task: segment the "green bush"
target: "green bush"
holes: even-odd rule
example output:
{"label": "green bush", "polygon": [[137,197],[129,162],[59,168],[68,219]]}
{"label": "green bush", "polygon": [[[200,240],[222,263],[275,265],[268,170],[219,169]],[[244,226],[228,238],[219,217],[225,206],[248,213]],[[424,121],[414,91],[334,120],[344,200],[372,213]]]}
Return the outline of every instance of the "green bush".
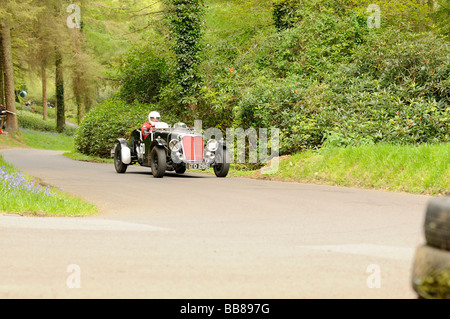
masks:
{"label": "green bush", "polygon": [[[304,57],[303,53],[293,53],[288,49],[285,55],[291,55],[293,59],[284,59],[283,55],[278,56],[280,66],[286,61],[283,77],[275,77],[266,71],[268,67],[274,69],[273,63],[265,66],[257,77],[258,71],[252,71],[252,82],[242,93],[234,109],[235,125],[246,127],[279,127],[281,132],[280,152],[289,153],[307,148],[320,147],[324,142],[333,145],[353,145],[383,142],[408,144],[450,142],[450,62],[448,58],[450,51],[448,43],[430,34],[416,35],[404,32],[397,34],[391,30],[377,30],[365,35],[365,42],[361,44],[350,53],[343,53],[346,63],[336,67],[337,60],[333,63],[335,67],[321,74],[303,73],[304,63],[297,69],[295,57]],[[291,35],[301,31],[294,28],[283,32],[292,39]],[[278,58],[265,53],[261,57],[274,61]]]}
{"label": "green bush", "polygon": [[398,143],[425,143],[446,142],[450,140],[450,61],[448,57],[450,53],[450,47],[447,42],[429,33],[420,35],[403,32],[399,33],[389,29],[379,33],[374,33],[366,45],[356,53],[354,61],[338,72],[328,81],[330,86],[329,105],[326,110],[338,108],[340,117],[330,117],[328,123],[334,122],[333,129],[347,135],[370,136],[377,142],[382,141]]}
{"label": "green bush", "polygon": [[120,97],[129,103],[136,101],[143,103],[154,103],[158,101],[158,96],[162,88],[169,83],[169,79],[168,63],[162,52],[154,52],[154,49],[149,46],[141,48],[137,48],[129,52],[120,66],[120,74],[122,87],[119,92]]}
{"label": "green bush", "polygon": [[[147,119],[148,113],[154,109],[150,105],[137,103],[129,104],[120,100],[109,100],[93,108],[86,114],[75,135],[74,143],[76,151],[88,155],[93,155],[101,157],[110,157],[110,152],[114,145],[117,138],[128,138],[132,130],[136,128],[140,128]],[[163,116],[162,120],[166,120]]]}
{"label": "green bush", "polygon": [[276,29],[279,31],[291,28],[298,22],[299,16],[298,12],[300,8],[300,1],[296,0],[279,0],[273,3],[273,18]]}
{"label": "green bush", "polygon": [[434,99],[442,108],[450,104],[450,44],[446,41],[431,33],[417,34],[399,31],[395,29],[388,29],[379,33],[374,33],[363,50],[359,50],[355,55],[355,61],[350,65],[347,73],[348,77],[374,78],[379,80],[380,89],[389,89],[401,96],[403,101],[412,98]]}
{"label": "green bush", "polygon": [[[42,115],[35,113],[23,110],[19,110],[17,111],[19,127],[27,129],[49,132],[56,132],[56,124],[55,120],[43,120]],[[75,134],[76,128],[66,126],[63,133],[70,136]]]}
{"label": "green bush", "polygon": [[404,100],[395,87],[388,89],[382,89],[378,80],[363,78],[356,78],[338,77],[318,91],[319,95],[315,98],[316,91],[307,100],[312,98],[318,110],[316,115],[318,126],[324,134],[324,140],[332,132],[338,133],[347,140],[349,145],[371,142],[385,142],[407,144],[450,142],[450,108],[440,108],[438,102],[431,98],[417,97]]}
{"label": "green bush", "polygon": [[304,76],[312,76],[316,78],[324,78],[338,68],[341,64],[349,61],[358,47],[365,42],[368,32],[365,17],[357,12],[342,16],[338,14],[334,14],[329,10],[322,12],[309,11],[305,9],[300,11],[302,16],[296,26],[273,34],[262,42],[259,50],[254,57],[258,69],[271,69],[276,76],[282,78],[292,74],[296,74]]}
{"label": "green bush", "polygon": [[17,113],[19,126],[23,128],[44,131],[52,132],[56,131],[56,123],[53,119],[53,121],[45,121],[43,120],[41,115],[26,111],[22,111],[18,110]]}
{"label": "green bush", "polygon": [[296,150],[307,148],[310,145],[319,145],[322,137],[317,121],[315,106],[305,104],[305,95],[307,95],[309,82],[297,76],[291,76],[285,79],[272,79],[264,77],[260,77],[251,88],[244,92],[240,101],[235,108],[235,126],[246,128],[250,127],[261,128],[280,128],[280,149],[281,153],[290,153]]}

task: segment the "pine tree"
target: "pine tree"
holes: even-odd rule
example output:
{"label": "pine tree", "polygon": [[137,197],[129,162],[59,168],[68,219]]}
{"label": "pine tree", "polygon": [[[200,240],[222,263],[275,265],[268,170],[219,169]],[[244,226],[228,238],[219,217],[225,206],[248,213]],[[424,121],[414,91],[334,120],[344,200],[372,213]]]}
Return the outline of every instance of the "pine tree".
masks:
{"label": "pine tree", "polygon": [[5,104],[4,95],[4,76],[3,57],[2,40],[1,33],[0,36],[0,105],[2,108]]}
{"label": "pine tree", "polygon": [[[15,72],[15,68],[23,71],[22,63],[26,54],[27,48],[29,44],[31,20],[35,19],[36,15],[39,10],[32,5],[29,0],[0,0],[0,30],[2,46],[1,47],[2,52],[4,89],[4,94],[5,104],[7,111],[7,130],[12,133],[18,132],[18,122],[16,113],[15,96],[15,86],[17,81]],[[14,32],[12,35],[12,29]]]}
{"label": "pine tree", "polygon": [[[8,111],[7,116],[6,130],[11,133],[16,133],[18,130],[18,122],[16,112],[15,99],[14,76],[14,72],[12,58],[11,40],[10,25],[10,19],[6,13],[0,20],[0,31],[2,42],[3,64],[4,70],[5,92],[5,102],[6,110]],[[2,6],[6,4],[2,1]]]}
{"label": "pine tree", "polygon": [[65,111],[64,90],[64,84],[63,67],[62,62],[63,60],[62,55],[58,47],[55,47],[55,76],[56,98],[56,129],[60,134],[64,130],[65,126]]}
{"label": "pine tree", "polygon": [[31,55],[29,60],[31,65],[39,74],[41,79],[42,89],[43,120],[48,120],[47,97],[47,69],[51,60],[54,58],[54,50],[53,50],[55,39],[53,35],[58,26],[53,18],[52,12],[51,10],[52,0],[35,0],[34,5],[43,9],[38,14],[33,26],[34,40],[36,44],[30,52]]}

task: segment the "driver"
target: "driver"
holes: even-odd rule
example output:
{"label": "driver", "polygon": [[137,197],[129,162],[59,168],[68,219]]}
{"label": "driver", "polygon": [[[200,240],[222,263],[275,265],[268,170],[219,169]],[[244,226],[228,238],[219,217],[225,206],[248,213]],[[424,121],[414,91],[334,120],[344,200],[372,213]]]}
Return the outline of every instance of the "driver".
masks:
{"label": "driver", "polygon": [[148,136],[151,131],[155,129],[155,124],[160,121],[160,115],[157,111],[153,111],[149,113],[148,117],[149,121],[144,123],[141,129],[142,133],[142,138],[144,139]]}

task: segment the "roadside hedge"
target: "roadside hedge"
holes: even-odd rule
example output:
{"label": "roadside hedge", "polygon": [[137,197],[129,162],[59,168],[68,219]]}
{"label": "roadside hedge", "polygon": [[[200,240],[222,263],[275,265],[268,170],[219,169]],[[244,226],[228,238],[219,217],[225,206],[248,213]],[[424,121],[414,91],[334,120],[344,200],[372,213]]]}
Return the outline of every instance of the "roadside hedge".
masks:
{"label": "roadside hedge", "polygon": [[110,157],[110,151],[113,147],[117,138],[128,138],[132,130],[136,128],[140,128],[147,119],[148,113],[153,110],[150,105],[137,103],[129,104],[124,101],[115,99],[106,101],[90,110],[85,116],[76,133],[74,141],[75,149],[79,152],[88,155],[93,155],[103,157]]}
{"label": "roadside hedge", "polygon": [[[238,101],[234,107],[234,125],[246,127],[277,127],[281,130],[280,151],[285,154],[309,148],[318,148],[331,137],[329,143],[341,146],[383,142],[408,144],[450,142],[450,50],[448,42],[431,34],[415,34],[390,30],[374,31],[353,51],[351,60],[331,69],[317,69],[316,75],[298,68],[299,62],[293,58],[287,60],[281,55],[277,58],[283,61],[283,77],[275,77],[264,68],[259,76],[254,76],[251,85],[247,85],[240,96],[234,98]],[[289,48],[293,46],[285,41],[301,38],[301,29],[294,28],[285,33],[280,33],[280,38],[287,35],[289,38],[278,40]],[[273,54],[270,59],[275,60],[277,56]],[[260,65],[260,60],[256,60],[256,65]],[[281,64],[271,63],[272,67]]]}
{"label": "roadside hedge", "polygon": [[[29,129],[47,132],[56,132],[56,123],[54,119],[47,120],[43,120],[42,115],[37,113],[33,113],[25,110],[17,110],[18,119],[19,127]],[[65,134],[71,136],[75,134],[76,128],[66,125],[63,132]]]}

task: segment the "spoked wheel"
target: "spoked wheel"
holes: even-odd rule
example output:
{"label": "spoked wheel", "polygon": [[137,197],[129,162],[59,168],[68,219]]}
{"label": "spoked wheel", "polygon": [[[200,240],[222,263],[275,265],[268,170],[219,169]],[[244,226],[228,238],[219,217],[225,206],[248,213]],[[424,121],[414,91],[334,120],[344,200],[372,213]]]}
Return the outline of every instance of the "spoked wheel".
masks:
{"label": "spoked wheel", "polygon": [[125,173],[127,169],[128,165],[124,164],[123,165],[121,154],[121,145],[122,144],[118,143],[115,148],[114,157],[114,165],[117,173]]}
{"label": "spoked wheel", "polygon": [[150,161],[151,159],[151,166],[153,177],[157,178],[161,178],[164,176],[166,169],[166,154],[164,149],[158,147],[154,147],[151,152],[150,157],[151,155]]}
{"label": "spoked wheel", "polygon": [[229,153],[226,149],[222,149],[222,150],[216,153],[216,163],[213,168],[215,173],[216,177],[226,177],[228,173],[230,165],[230,157]]}

